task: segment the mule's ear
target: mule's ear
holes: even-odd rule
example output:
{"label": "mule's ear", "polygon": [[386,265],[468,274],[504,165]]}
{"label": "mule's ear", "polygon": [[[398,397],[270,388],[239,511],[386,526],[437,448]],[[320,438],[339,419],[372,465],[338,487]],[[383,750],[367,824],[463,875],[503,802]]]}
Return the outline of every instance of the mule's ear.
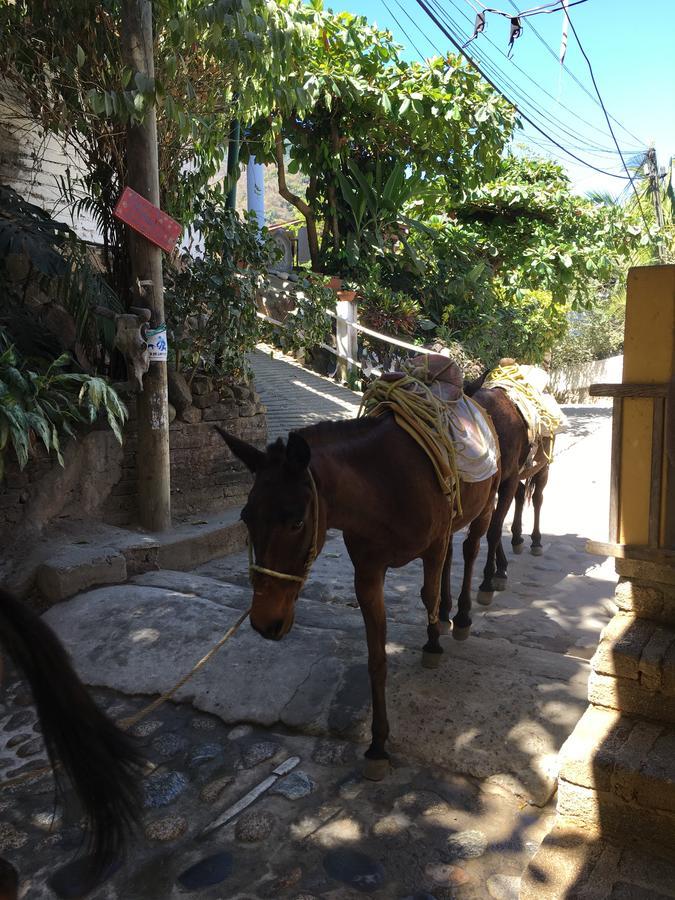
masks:
{"label": "mule's ear", "polygon": [[287,443],[286,450],[286,463],[292,470],[300,472],[309,466],[311,454],[310,447],[302,436],[295,432],[290,432]]}
{"label": "mule's ear", "polygon": [[219,425],[214,426],[223,438],[229,448],[235,456],[241,460],[252,473],[256,473],[261,468],[266,457],[265,453],[259,450],[252,445],[240,439],[224,430]]}

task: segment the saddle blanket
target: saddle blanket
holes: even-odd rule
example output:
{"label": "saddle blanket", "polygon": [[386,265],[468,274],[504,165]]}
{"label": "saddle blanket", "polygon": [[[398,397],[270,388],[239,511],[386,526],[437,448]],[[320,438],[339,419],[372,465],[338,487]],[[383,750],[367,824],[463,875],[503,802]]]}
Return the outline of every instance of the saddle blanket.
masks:
{"label": "saddle blanket", "polygon": [[523,416],[528,428],[529,443],[536,444],[543,438],[552,438],[566,427],[567,420],[556,400],[547,390],[549,379],[548,373],[539,367],[528,365],[510,365],[505,367],[499,366],[491,372],[483,385],[487,388],[499,387],[504,390]]}
{"label": "saddle blanket", "polygon": [[493,476],[497,471],[499,456],[499,451],[492,423],[483,409],[469,397],[462,395],[458,400],[448,403],[446,407],[453,440],[458,472],[464,482],[480,482]]}

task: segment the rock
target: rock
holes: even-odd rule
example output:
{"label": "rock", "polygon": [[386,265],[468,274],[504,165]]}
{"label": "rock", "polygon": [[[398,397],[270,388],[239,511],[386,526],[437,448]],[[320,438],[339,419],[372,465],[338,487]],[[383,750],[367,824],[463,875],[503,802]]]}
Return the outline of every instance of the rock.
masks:
{"label": "rock", "polygon": [[173,404],[168,403],[167,407],[168,413],[168,418],[169,424],[175,421],[177,415],[177,411]]}
{"label": "rock", "polygon": [[200,799],[205,802],[211,803],[218,799],[226,788],[233,782],[234,778],[229,776],[223,776],[213,780],[203,787],[200,793]]}
{"label": "rock", "polygon": [[154,719],[147,719],[139,722],[132,727],[131,734],[137,737],[144,738],[150,736],[160,728],[162,727],[162,721]]}
{"label": "rock", "polygon": [[174,732],[169,732],[156,736],[152,741],[152,749],[159,755],[164,758],[169,758],[185,751],[188,747],[188,741],[185,737]]}
{"label": "rock", "polygon": [[219,391],[211,391],[211,392],[196,396],[193,397],[193,405],[197,408],[202,410],[213,406],[219,403],[220,399]]}
{"label": "rock", "polygon": [[202,418],[202,411],[193,406],[190,406],[183,409],[179,414],[180,420],[188,424],[198,424]]}
{"label": "rock", "polygon": [[264,839],[269,836],[273,828],[275,819],[269,814],[263,811],[253,810],[243,814],[236,822],[235,831],[235,837],[242,842],[253,843]]}
{"label": "rock", "polygon": [[199,861],[186,870],[177,878],[177,882],[180,886],[189,891],[194,891],[218,884],[224,880],[231,874],[233,867],[233,858],[231,854],[226,852],[220,852]]}
{"label": "rock", "polygon": [[37,737],[24,743],[17,749],[17,756],[21,758],[25,758],[37,755],[44,749],[44,743],[41,737]]}
{"label": "rock", "polygon": [[242,401],[247,402],[251,400],[253,396],[253,393],[249,387],[244,385],[236,385],[232,387],[232,391],[235,399],[238,401]]}
{"label": "rock", "polygon": [[20,733],[22,734],[15,735],[7,741],[6,745],[6,749],[12,749],[26,741],[30,740],[32,735],[29,733]]}
{"label": "rock", "polygon": [[487,847],[487,838],[481,831],[475,830],[467,830],[450,836],[448,839],[448,848],[450,860],[461,859],[468,859],[477,858],[483,855]]}
{"label": "rock", "polygon": [[487,882],[487,886],[490,897],[494,900],[519,900],[521,877],[517,876],[501,875],[492,875]]}
{"label": "rock", "polygon": [[278,743],[270,741],[258,741],[245,747],[242,752],[242,760],[245,768],[252,768],[260,763],[274,757],[280,748]]}
{"label": "rock", "polygon": [[270,794],[279,794],[290,800],[296,800],[308,795],[315,789],[315,783],[308,774],[302,771],[295,771],[279,781],[270,789]]}
{"label": "rock", "polygon": [[183,773],[176,771],[158,772],[151,775],[144,781],[144,800],[143,804],[145,808],[159,808],[171,804],[187,787],[188,781]]}
{"label": "rock", "polygon": [[182,836],[186,831],[188,826],[186,819],[180,816],[166,816],[149,822],[145,827],[145,834],[148,839],[161,842],[166,842],[176,840]]}
{"label": "rock", "polygon": [[88,856],[73,861],[59,869],[48,879],[47,883],[53,892],[62,900],[79,900],[104,883],[121,868],[121,861],[116,861],[109,865],[97,879],[92,882],[91,871],[91,860]]}
{"label": "rock", "polygon": [[168,397],[170,402],[175,408],[179,415],[192,404],[192,393],[184,376],[170,366],[167,368],[168,390]]}
{"label": "rock", "polygon": [[252,726],[248,725],[239,725],[232,728],[228,733],[227,737],[231,740],[236,740],[249,735],[253,731]]}
{"label": "rock", "polygon": [[466,872],[463,868],[457,866],[453,866],[453,871],[451,876],[451,880],[452,884],[459,886],[469,883],[472,879]]}
{"label": "rock", "polygon": [[349,848],[341,848],[327,852],[323,862],[324,868],[330,877],[349,885],[358,891],[366,893],[371,893],[377,890],[385,883],[385,870],[381,864],[360,851]]}
{"label": "rock", "polygon": [[18,830],[11,823],[0,823],[0,851],[15,850],[23,846],[28,840],[28,835],[24,832]]}
{"label": "rock", "polygon": [[212,718],[208,718],[203,716],[199,716],[193,718],[190,723],[190,726],[198,730],[213,730],[215,727],[215,722]]}
{"label": "rock", "polygon": [[364,784],[364,779],[359,775],[350,775],[338,784],[338,793],[341,799],[351,800],[356,798],[362,791]]}
{"label": "rock", "polygon": [[302,869],[298,866],[281,876],[275,879],[269,879],[257,888],[257,896],[266,900],[278,900],[282,893],[298,884],[302,877]]}
{"label": "rock", "polygon": [[53,831],[61,827],[63,819],[62,812],[52,810],[36,813],[31,818],[31,824],[35,827],[43,831]]}
{"label": "rock", "polygon": [[197,767],[223,756],[224,751],[222,745],[215,743],[205,743],[199,745],[192,750],[189,756],[189,765],[193,767]]}
{"label": "rock", "polygon": [[213,391],[213,379],[204,375],[197,375],[192,379],[191,388],[192,395],[202,396]]}
{"label": "rock", "polygon": [[24,727],[34,722],[36,718],[35,714],[31,711],[27,710],[22,710],[10,716],[10,717],[5,724],[4,731],[12,731],[18,728]]}

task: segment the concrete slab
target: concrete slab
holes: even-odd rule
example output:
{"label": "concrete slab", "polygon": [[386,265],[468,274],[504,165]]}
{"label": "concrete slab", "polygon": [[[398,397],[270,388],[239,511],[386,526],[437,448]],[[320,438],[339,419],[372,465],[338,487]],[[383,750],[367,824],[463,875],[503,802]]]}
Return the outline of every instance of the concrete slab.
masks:
{"label": "concrete slab", "polygon": [[[431,672],[420,667],[420,648],[426,637],[423,616],[418,625],[390,624],[388,650],[390,669],[388,695],[393,750],[410,759],[480,777],[501,779],[516,794],[536,804],[545,803],[555,786],[557,750],[584,710],[587,666],[577,660],[495,639],[456,643],[446,638],[446,656],[440,669]],[[299,602],[296,625],[284,642],[265,642],[245,624],[217,657],[176,695],[202,711],[214,713],[227,723],[246,722],[264,726],[280,724],[312,734],[341,734],[366,742],[370,723],[370,699],[365,638],[358,610],[341,610],[305,599]],[[132,584],[94,590],[51,609],[46,618],[70,649],[79,672],[87,683],[133,694],[161,694],[207,652],[248,603],[243,589],[183,573],[159,572],[137,577]]]}

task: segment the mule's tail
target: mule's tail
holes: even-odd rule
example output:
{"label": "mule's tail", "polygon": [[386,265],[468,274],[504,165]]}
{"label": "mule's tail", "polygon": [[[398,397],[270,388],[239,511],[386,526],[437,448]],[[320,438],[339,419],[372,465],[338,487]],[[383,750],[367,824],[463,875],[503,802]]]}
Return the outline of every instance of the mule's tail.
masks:
{"label": "mule's tail", "polygon": [[75,672],[64,648],[54,633],[39,616],[4,592],[0,590],[0,643],[29,683],[37,709],[47,751],[59,786],[60,774],[57,766],[59,761],[71,781],[86,815],[93,872],[98,873],[122,853],[128,833],[140,816],[140,779],[142,760],[132,738],[123,732],[98,708]]}
{"label": "mule's tail", "polygon": [[477,378],[471,381],[465,380],[463,386],[464,395],[471,397],[482,387],[485,380],[492,370],[488,368]]}

